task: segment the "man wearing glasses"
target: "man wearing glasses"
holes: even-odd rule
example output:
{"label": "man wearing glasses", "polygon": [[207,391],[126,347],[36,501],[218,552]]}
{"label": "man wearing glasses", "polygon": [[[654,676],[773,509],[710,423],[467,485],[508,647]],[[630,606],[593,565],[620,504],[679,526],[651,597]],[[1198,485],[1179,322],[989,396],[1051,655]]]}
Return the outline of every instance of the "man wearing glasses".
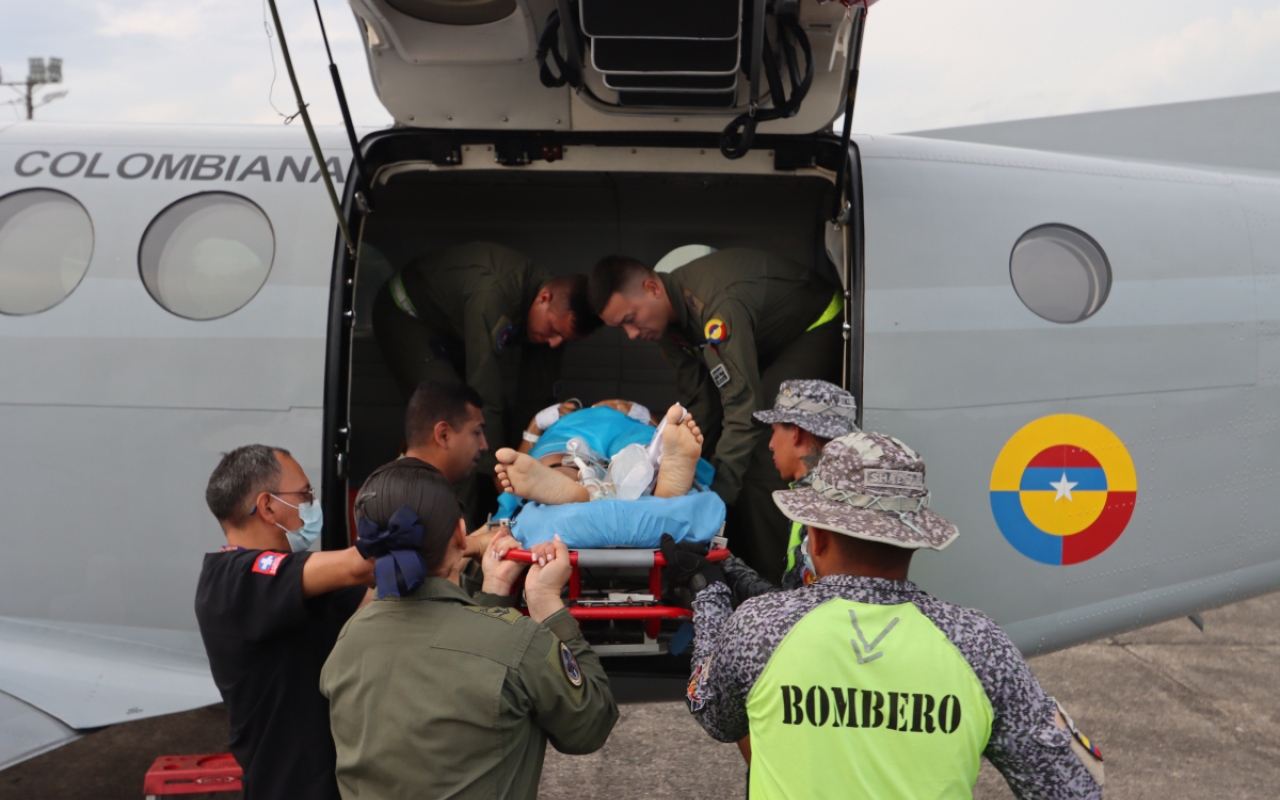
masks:
{"label": "man wearing glasses", "polygon": [[320,671],[347,619],[372,598],[373,566],[353,548],[329,552],[306,552],[319,536],[323,517],[304,471],[285,449],[250,444],[225,454],[209,480],[205,499],[227,537],[220,552],[206,554],[195,597],[195,610],[214,678],[227,708],[231,726],[229,748],[244,770],[245,798],[301,797],[339,800],[335,776],[335,749],[329,730],[328,703],[318,690]]}

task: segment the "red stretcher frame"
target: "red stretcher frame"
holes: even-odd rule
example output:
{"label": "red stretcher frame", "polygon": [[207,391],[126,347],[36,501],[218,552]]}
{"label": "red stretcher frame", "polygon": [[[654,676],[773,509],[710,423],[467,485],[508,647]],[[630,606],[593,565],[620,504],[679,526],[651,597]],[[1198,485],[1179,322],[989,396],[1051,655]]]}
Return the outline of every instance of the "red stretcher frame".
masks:
{"label": "red stretcher frame", "polygon": [[[646,622],[646,633],[649,639],[657,639],[664,619],[690,619],[693,615],[689,609],[658,604],[635,606],[581,606],[575,604],[581,597],[581,570],[579,566],[579,551],[570,551],[570,561],[573,567],[569,583],[568,607],[571,615],[578,620],[640,620]],[[649,566],[649,592],[656,600],[662,596],[662,579],[661,570],[668,564],[659,550],[648,551],[628,549],[588,551],[599,566],[634,566],[635,556],[640,552],[650,552],[653,560]],[[533,564],[535,559],[529,550],[512,549],[505,554],[505,560]],[[706,557],[712,561],[722,561],[730,556],[729,549],[721,547],[710,550]],[[610,565],[606,554],[615,552],[630,555],[625,564]],[[527,613],[527,609],[521,608],[521,612]]]}

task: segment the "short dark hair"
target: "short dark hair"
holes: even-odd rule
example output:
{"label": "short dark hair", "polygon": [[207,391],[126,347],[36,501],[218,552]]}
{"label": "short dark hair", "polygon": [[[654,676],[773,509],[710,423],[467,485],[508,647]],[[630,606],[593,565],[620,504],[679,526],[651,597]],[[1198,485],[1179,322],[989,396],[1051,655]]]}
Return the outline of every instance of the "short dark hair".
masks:
{"label": "short dark hair", "polygon": [[[844,557],[852,560],[873,561],[890,566],[904,564],[909,565],[915,549],[902,547],[886,541],[864,539],[828,530],[832,538],[833,546]],[[819,528],[822,526],[811,526]]]}
{"label": "short dark hair", "polygon": [[384,465],[371,474],[357,494],[354,509],[356,517],[367,519],[385,528],[391,517],[405,504],[417,514],[424,531],[424,538],[418,550],[423,557],[428,571],[434,573],[441,565],[450,540],[462,515],[462,508],[451,484],[437,468],[416,458],[402,458]]}
{"label": "short dark hair", "polygon": [[574,333],[580,337],[585,337],[600,327],[603,323],[588,301],[589,282],[587,276],[579,274],[556,277],[546,285],[554,294],[553,307],[557,314],[562,314],[567,311],[572,314]]}
{"label": "short dark hair", "polygon": [[588,298],[592,311],[597,315],[602,314],[613,294],[629,290],[636,280],[645,280],[656,274],[640,261],[630,257],[619,255],[611,255],[603,258],[594,265],[591,271],[588,288]]}
{"label": "short dark hair", "polygon": [[243,524],[252,510],[253,500],[262,492],[276,490],[283,471],[277,455],[292,456],[288,450],[259,444],[250,444],[222,454],[222,458],[210,477],[206,491],[206,503],[220,523],[228,523],[237,527]]}
{"label": "short dark hair", "polygon": [[458,381],[425,380],[419,384],[407,406],[405,420],[405,436],[408,447],[415,447],[427,443],[437,422],[444,421],[454,428],[460,429],[468,416],[467,405],[482,409],[484,404],[483,399],[475,389]]}

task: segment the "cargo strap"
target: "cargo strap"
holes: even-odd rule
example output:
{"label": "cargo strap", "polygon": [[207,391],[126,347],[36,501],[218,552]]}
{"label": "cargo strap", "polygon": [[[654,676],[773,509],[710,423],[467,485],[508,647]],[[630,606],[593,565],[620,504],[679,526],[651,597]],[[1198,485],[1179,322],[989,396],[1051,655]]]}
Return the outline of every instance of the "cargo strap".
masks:
{"label": "cargo strap", "polygon": [[841,291],[835,292],[831,302],[820,317],[811,325],[806,330],[806,332],[811,331],[820,326],[835,319],[843,309],[843,296]]}
{"label": "cargo strap", "polygon": [[389,285],[393,300],[397,307],[410,316],[415,319],[419,318],[418,311],[409,296],[404,286],[400,271],[397,271],[390,280]]}

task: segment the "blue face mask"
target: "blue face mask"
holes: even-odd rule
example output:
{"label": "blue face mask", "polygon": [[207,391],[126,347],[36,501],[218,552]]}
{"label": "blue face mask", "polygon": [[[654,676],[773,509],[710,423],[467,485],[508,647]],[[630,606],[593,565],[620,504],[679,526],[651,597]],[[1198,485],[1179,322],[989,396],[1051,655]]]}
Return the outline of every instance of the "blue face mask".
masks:
{"label": "blue face mask", "polygon": [[276,523],[285,533],[291,548],[292,552],[301,552],[310,548],[320,536],[323,524],[323,513],[318,503],[313,502],[305,503],[295,506],[272,494],[272,497],[289,506],[298,510],[303,526],[299,529],[291,531]]}

